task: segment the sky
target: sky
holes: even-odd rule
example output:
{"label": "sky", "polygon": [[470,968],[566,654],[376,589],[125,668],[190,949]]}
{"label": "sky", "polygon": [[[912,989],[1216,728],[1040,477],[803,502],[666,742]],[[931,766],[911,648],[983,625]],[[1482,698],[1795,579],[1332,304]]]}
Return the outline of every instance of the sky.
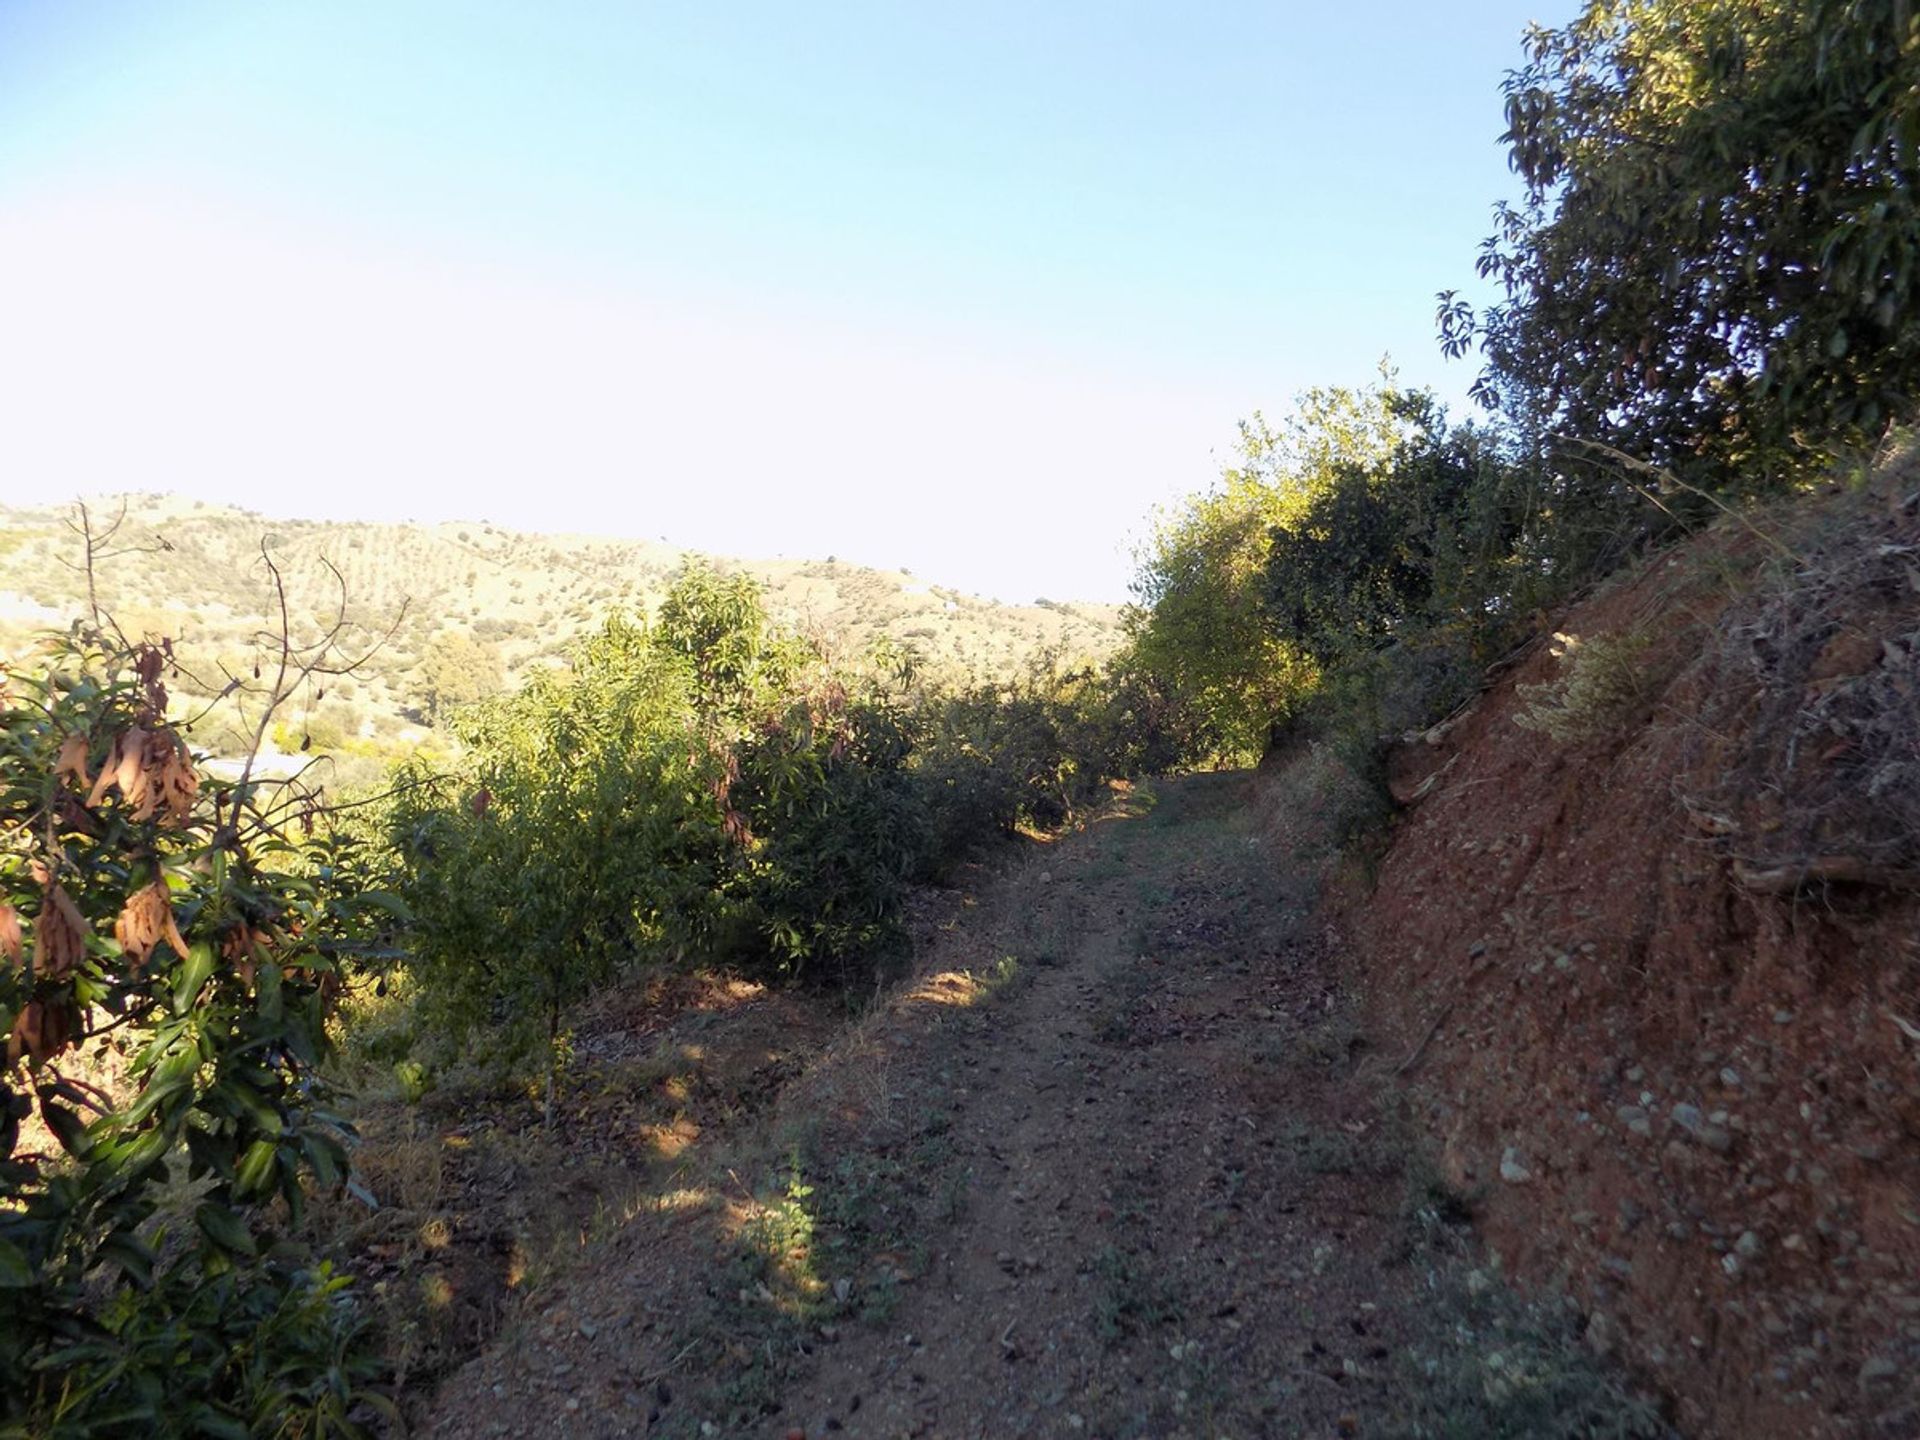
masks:
{"label": "sky", "polygon": [[1213,482],[1252,411],[1280,416],[1307,386],[1370,383],[1383,357],[1465,413],[1469,364],[1443,360],[1432,334],[1436,291],[1474,288],[1473,259],[1497,197],[1510,193],[1499,88],[1529,21],[1564,22],[1546,0],[1290,3],[650,4],[587,0],[330,0],[330,4],[0,0],[0,501],[160,489],[290,517],[490,521],[513,528],[648,537],[729,555],[848,558],[1005,599],[1123,600],[1152,511]]}

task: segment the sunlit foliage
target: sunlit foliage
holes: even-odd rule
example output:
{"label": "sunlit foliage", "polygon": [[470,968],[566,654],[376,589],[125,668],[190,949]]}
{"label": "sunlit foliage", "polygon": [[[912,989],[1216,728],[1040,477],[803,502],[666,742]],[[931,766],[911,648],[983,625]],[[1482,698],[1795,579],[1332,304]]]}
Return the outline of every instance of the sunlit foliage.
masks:
{"label": "sunlit foliage", "polygon": [[1526,423],[1609,443],[1703,483],[1753,487],[1783,480],[1820,461],[1824,447],[1870,440],[1909,406],[1920,380],[1920,22],[1907,0],[1592,0],[1570,25],[1531,32],[1528,63],[1507,80],[1507,146],[1525,192],[1518,206],[1502,205],[1479,267],[1504,288],[1504,300],[1479,316],[1453,295],[1442,296],[1441,333],[1454,352],[1479,344],[1489,364],[1480,386]]}

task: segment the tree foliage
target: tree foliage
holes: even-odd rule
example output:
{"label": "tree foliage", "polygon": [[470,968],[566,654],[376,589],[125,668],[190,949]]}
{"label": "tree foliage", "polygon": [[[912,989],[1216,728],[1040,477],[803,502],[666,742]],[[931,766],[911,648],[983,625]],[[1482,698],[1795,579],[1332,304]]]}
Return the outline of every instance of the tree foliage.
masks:
{"label": "tree foliage", "polygon": [[346,958],[392,915],[390,902],[358,884],[356,857],[303,792],[202,774],[166,713],[167,651],[78,627],[0,677],[0,1027],[7,1035],[0,1108],[0,1414],[32,1434],[234,1434],[345,1426],[366,1375],[337,1279],[272,1234],[275,1213],[299,1216],[307,1185],[338,1186],[346,1173],[345,1125],[327,1112],[316,1068],[327,1049],[326,1016]]}
{"label": "tree foliage", "polygon": [[1920,386],[1920,18],[1907,0],[1592,0],[1566,28],[1532,30],[1529,62],[1506,82],[1509,157],[1525,188],[1520,205],[1502,205],[1478,267],[1504,289],[1504,300],[1478,315],[1452,293],[1441,296],[1442,339],[1456,355],[1477,343],[1485,353],[1482,398],[1503,397],[1524,422],[1615,446],[1703,483],[1757,485],[1820,459],[1819,446],[1872,440]]}
{"label": "tree foliage", "polygon": [[1258,415],[1241,426],[1239,463],[1225,470],[1218,484],[1162,517],[1143,554],[1134,588],[1139,603],[1129,616],[1132,661],[1163,682],[1173,699],[1195,717],[1198,748],[1221,758],[1256,758],[1314,682],[1313,659],[1273,618],[1268,571],[1276,534],[1297,526],[1312,505],[1347,472],[1385,462],[1406,426],[1385,381],[1382,386],[1360,391],[1338,388],[1310,391],[1291,420],[1276,429]]}
{"label": "tree foliage", "polygon": [[409,911],[412,957],[429,1012],[452,1038],[488,1029],[509,1059],[558,1037],[561,1011],[634,957],[680,939],[698,917],[680,899],[704,891],[720,823],[705,801],[718,766],[712,757],[688,740],[691,676],[659,653],[642,627],[616,618],[578,648],[570,670],[538,670],[518,692],[455,711],[452,724],[470,759],[462,773],[438,777],[416,765],[396,794],[390,825]]}
{"label": "tree foliage", "polygon": [[1497,432],[1453,425],[1429,392],[1388,390],[1379,399],[1403,426],[1388,452],[1332,458],[1272,530],[1264,577],[1269,616],[1282,640],[1324,668],[1423,631],[1448,630],[1472,645],[1512,607],[1512,588],[1521,576],[1515,550],[1525,530],[1527,491]]}
{"label": "tree foliage", "polygon": [[440,725],[456,707],[472,704],[499,692],[504,684],[504,671],[497,649],[460,630],[444,630],[433,637],[418,667],[417,682],[431,721]]}

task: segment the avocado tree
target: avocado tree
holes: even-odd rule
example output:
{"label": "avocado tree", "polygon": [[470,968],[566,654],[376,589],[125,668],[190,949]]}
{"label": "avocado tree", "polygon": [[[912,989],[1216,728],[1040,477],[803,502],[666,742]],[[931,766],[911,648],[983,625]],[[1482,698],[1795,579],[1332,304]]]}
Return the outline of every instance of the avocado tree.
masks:
{"label": "avocado tree", "polygon": [[644,627],[617,616],[575,648],[570,668],[538,670],[519,691],[455,711],[450,722],[468,757],[461,774],[442,777],[419,770],[397,789],[390,825],[412,923],[410,944],[424,1000],[454,1040],[485,1028],[510,1060],[537,1048],[545,1057],[550,1121],[564,1009],[638,960],[658,957],[694,935],[716,881],[722,841],[721,815],[712,802],[722,760],[693,739],[691,669],[662,654]]}
{"label": "avocado tree", "polygon": [[1591,0],[1570,25],[1530,32],[1527,63],[1506,81],[1507,145],[1524,197],[1497,208],[1497,229],[1484,245],[1478,266],[1505,294],[1481,313],[1451,292],[1439,297],[1442,340],[1452,354],[1479,347],[1487,364],[1476,389],[1534,427],[1616,447],[1703,485],[1761,484],[1794,476],[1832,447],[1870,441],[1909,406],[1920,379],[1920,17],[1908,0]]}
{"label": "avocado tree", "polygon": [[[0,1072],[0,1427],[9,1433],[215,1435],[349,1430],[367,1371],[341,1281],[278,1233],[283,1218],[298,1218],[309,1185],[338,1186],[346,1176],[348,1129],[328,1110],[317,1066],[328,1048],[326,1020],[346,963],[392,916],[391,902],[360,887],[354,853],[310,794],[297,786],[216,778],[201,769],[167,706],[168,646],[126,643],[109,627],[83,625],[0,672],[0,1029],[7,1037]],[[279,683],[265,699],[261,731],[288,690]]]}

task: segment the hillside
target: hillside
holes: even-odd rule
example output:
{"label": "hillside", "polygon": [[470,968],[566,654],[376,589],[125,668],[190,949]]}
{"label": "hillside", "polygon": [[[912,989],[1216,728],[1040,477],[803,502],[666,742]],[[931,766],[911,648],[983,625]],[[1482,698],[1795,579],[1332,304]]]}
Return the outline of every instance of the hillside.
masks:
{"label": "hillside", "polygon": [[[698,1015],[665,1019],[631,1004],[596,1016],[590,1094],[623,1095],[621,1073],[672,1074],[636,1104],[658,1108],[582,1187],[660,1186],[589,1260],[532,1298],[526,1326],[455,1371],[436,1399],[430,1433],[616,1434],[629,1419],[671,1434],[1288,1434],[1527,1437],[1912,1436],[1920,1419],[1920,1097],[1915,885],[1920,809],[1912,701],[1920,643],[1920,503],[1911,453],[1859,491],[1791,501],[1654,554],[1570,605],[1451,723],[1411,737],[1390,756],[1396,816],[1367,843],[1368,864],[1330,863],[1340,780],[1315,746],[1273,756],[1257,775],[1188,777],[1133,789],[1102,822],[969,888],[962,920],[934,924],[917,977],[863,1024],[831,1034],[759,1013],[774,997],[709,997]],[[498,1223],[467,1160],[446,1181],[473,1251],[417,1261],[489,1294],[479,1239]],[[669,1097],[722,1094],[756,1118],[711,1118]],[[385,1116],[380,1164],[410,1154]]]}
{"label": "hillside", "polygon": [[[1101,658],[1119,642],[1120,606],[1041,599],[1030,605],[1004,604],[916,578],[905,571],[877,570],[836,560],[753,560],[704,555],[660,541],[516,533],[486,523],[382,524],[273,519],[241,509],[159,495],[132,495],[94,503],[95,525],[110,523],[125,498],[125,519],[97,567],[100,600],[130,634],[149,632],[175,637],[186,671],[206,678],[200,693],[211,693],[223,668],[238,674],[255,664],[256,636],[272,607],[263,545],[286,577],[297,626],[316,627],[345,598],[348,616],[368,640],[392,632],[359,676],[333,688],[326,733],[378,740],[399,737],[428,701],[421,665],[439,635],[470,636],[507,682],[533,664],[560,658],[573,638],[615,609],[646,610],[683,562],[701,557],[725,572],[744,571],[765,584],[769,613],[841,654],[856,655],[881,636],[915,650],[929,674],[974,679],[1007,677],[1049,652],[1069,661]],[[85,608],[83,549],[68,506],[0,506],[0,646],[66,622]]]}
{"label": "hillside", "polygon": [[1920,670],[1920,494],[1910,451],[1861,490],[1778,505],[1749,525],[1726,523],[1617,576],[1556,618],[1557,645],[1538,645],[1471,710],[1395,753],[1391,780],[1405,809],[1370,886],[1356,887],[1347,910],[1356,978],[1413,1076],[1414,1123],[1433,1139],[1447,1184],[1473,1201],[1488,1241],[1517,1275],[1563,1288],[1580,1303],[1591,1348],[1620,1358],[1673,1398],[1683,1433],[1700,1436],[1909,1436],[1920,1432],[1920,1131],[1919,770],[1914,697]]}

